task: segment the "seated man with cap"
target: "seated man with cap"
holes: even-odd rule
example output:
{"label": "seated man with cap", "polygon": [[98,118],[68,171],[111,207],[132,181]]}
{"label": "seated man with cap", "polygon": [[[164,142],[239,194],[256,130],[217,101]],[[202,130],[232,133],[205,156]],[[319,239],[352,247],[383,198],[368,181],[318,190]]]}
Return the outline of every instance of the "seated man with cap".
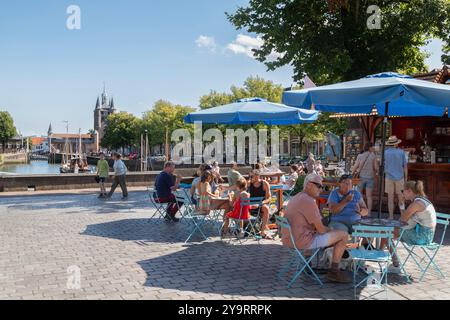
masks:
{"label": "seated man with cap", "polygon": [[350,235],[353,231],[351,226],[361,219],[361,217],[369,215],[368,209],[360,192],[356,190],[353,190],[352,177],[351,175],[342,175],[339,180],[339,187],[331,192],[329,196],[328,203],[332,215],[331,217],[331,221],[329,225],[332,229],[347,231]]}

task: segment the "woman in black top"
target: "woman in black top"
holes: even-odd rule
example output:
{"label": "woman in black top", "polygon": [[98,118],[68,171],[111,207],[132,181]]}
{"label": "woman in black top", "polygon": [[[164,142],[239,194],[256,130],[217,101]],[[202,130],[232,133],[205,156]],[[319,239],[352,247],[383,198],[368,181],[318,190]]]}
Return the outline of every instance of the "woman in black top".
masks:
{"label": "woman in black top", "polygon": [[268,233],[269,230],[267,226],[269,219],[269,205],[271,201],[271,197],[270,186],[268,182],[261,179],[260,172],[259,170],[254,170],[251,175],[251,181],[250,179],[249,189],[250,197],[253,198],[261,197],[264,198],[262,207],[260,209],[262,222],[261,231],[261,236],[267,239],[273,239]]}

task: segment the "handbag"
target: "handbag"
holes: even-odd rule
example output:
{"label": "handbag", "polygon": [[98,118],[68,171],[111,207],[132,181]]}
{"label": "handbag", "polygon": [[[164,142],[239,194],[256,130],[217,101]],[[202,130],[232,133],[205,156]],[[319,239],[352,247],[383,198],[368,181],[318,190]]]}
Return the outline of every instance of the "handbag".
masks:
{"label": "handbag", "polygon": [[100,183],[100,178],[97,174],[94,179],[95,179],[96,183]]}

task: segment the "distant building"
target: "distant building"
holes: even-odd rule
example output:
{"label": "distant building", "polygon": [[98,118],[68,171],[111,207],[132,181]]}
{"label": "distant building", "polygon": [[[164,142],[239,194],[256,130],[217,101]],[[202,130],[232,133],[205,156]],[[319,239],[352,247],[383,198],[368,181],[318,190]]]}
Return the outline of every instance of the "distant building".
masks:
{"label": "distant building", "polygon": [[[58,134],[52,133],[49,137],[49,141],[51,138],[51,144],[52,152],[61,153],[65,153],[65,144],[67,139],[68,145],[68,153],[75,154],[79,150],[80,134],[74,134],[68,133]],[[81,134],[81,147],[82,153],[93,153],[97,152],[97,146],[95,136],[88,134]]]}
{"label": "distant building", "polygon": [[435,69],[427,73],[423,73],[414,75],[414,78],[421,80],[438,83],[450,85],[450,70],[449,66],[445,65],[444,65],[442,69]]}
{"label": "distant building", "polygon": [[49,148],[49,142],[47,137],[32,137],[31,140],[31,144],[32,144],[31,148],[31,152],[33,153],[42,154],[48,153],[50,149]]}
{"label": "distant building", "polygon": [[26,149],[26,137],[14,137],[6,140],[3,146],[1,141],[0,143],[0,153],[13,153],[24,152]]}
{"label": "distant building", "polygon": [[108,116],[115,113],[116,111],[113,98],[109,99],[104,86],[103,92],[100,100],[100,97],[97,98],[97,100],[94,112],[94,130],[98,131],[99,139],[99,143],[100,143],[105,133],[105,129],[107,124],[107,120]]}

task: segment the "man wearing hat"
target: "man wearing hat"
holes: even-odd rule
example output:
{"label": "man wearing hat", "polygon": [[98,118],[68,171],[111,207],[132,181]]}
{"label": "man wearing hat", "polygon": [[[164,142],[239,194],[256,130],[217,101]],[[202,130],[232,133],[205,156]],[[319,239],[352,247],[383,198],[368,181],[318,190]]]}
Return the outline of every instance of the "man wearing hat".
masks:
{"label": "man wearing hat", "polygon": [[404,184],[408,175],[407,168],[408,161],[406,153],[397,147],[402,141],[395,136],[391,136],[386,143],[385,156],[385,191],[388,195],[388,202],[389,218],[393,220],[394,208],[394,195],[397,194],[400,210],[405,209],[405,201],[403,195]]}

